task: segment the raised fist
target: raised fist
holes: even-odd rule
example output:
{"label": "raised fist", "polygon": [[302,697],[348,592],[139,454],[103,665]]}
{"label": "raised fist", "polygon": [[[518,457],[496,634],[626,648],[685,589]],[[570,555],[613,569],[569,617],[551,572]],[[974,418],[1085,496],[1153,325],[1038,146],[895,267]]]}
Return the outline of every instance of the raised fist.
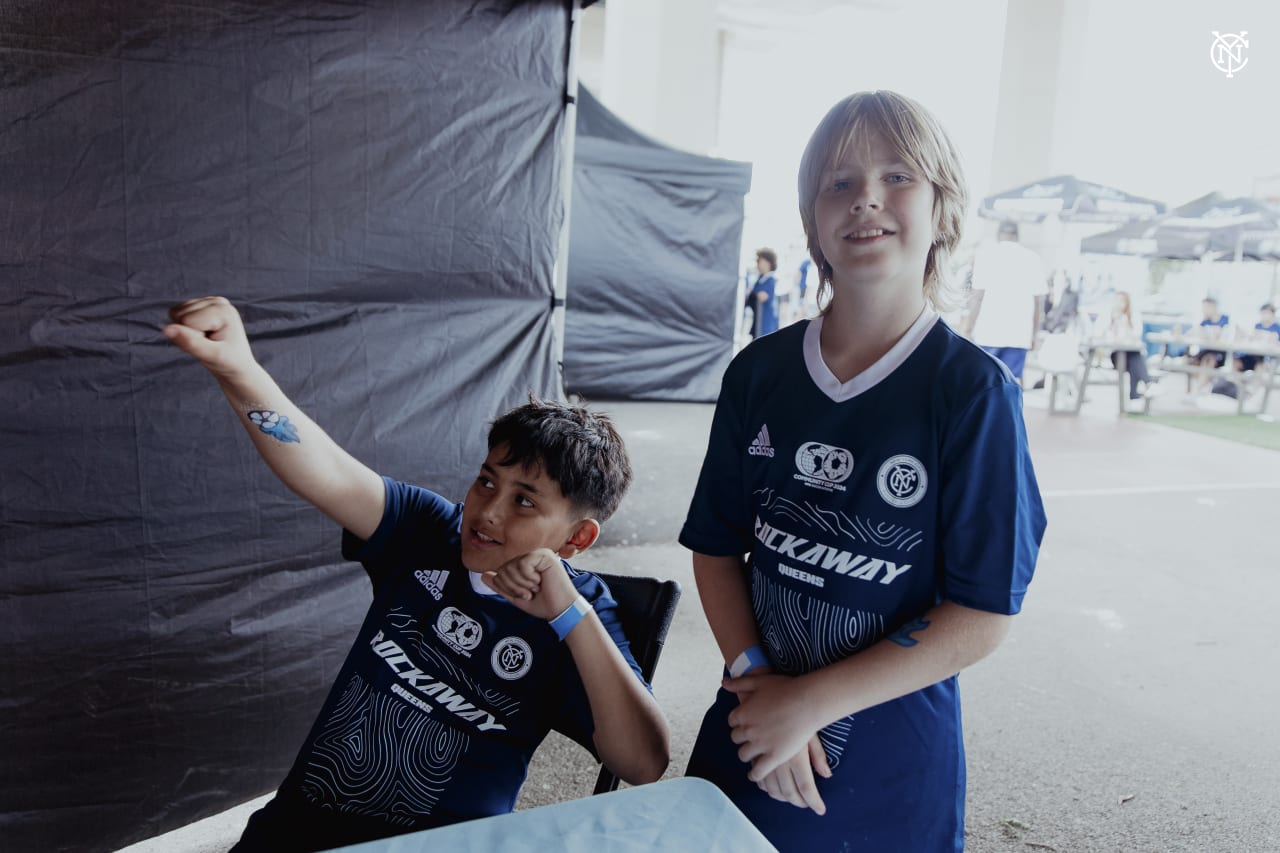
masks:
{"label": "raised fist", "polygon": [[174,306],[168,310],[172,323],[163,327],[162,333],[178,347],[192,356],[218,377],[231,378],[252,368],[256,365],[239,313],[225,297],[211,296],[187,301]]}

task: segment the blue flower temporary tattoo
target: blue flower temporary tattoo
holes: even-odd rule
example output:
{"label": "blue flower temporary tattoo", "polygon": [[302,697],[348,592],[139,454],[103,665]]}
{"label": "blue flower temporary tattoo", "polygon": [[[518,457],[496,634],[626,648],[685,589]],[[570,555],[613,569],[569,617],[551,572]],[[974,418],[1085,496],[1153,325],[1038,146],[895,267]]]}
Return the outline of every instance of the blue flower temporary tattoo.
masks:
{"label": "blue flower temporary tattoo", "polygon": [[930,623],[922,618],[917,619],[904,625],[897,630],[887,635],[887,639],[899,645],[906,647],[910,647],[918,644],[918,641],[909,635],[914,632],[924,630]]}
{"label": "blue flower temporary tattoo", "polygon": [[270,410],[255,410],[247,412],[249,419],[264,433],[284,443],[301,443],[294,426],[287,417]]}

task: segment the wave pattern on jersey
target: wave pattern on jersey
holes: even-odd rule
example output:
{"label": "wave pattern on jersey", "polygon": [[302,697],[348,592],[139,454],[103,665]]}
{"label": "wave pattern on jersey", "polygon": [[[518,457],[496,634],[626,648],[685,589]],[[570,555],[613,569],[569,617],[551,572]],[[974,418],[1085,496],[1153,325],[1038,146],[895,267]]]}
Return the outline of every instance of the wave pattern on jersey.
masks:
{"label": "wave pattern on jersey", "polygon": [[357,675],[353,677],[316,739],[308,761],[302,788],[305,795],[318,804],[345,812],[377,817],[399,826],[412,826],[415,817],[431,814],[470,740],[462,730],[441,723],[394,696],[381,694]]}
{"label": "wave pattern on jersey", "polygon": [[449,674],[455,683],[462,683],[473,694],[484,700],[486,704],[508,716],[518,715],[521,702],[502,691],[484,687],[476,682],[467,671],[457,665],[452,657],[426,640],[423,632],[416,628],[417,618],[405,612],[403,608],[396,608],[388,611],[389,620],[399,633],[399,637],[409,641],[414,653],[430,661],[432,665]]}
{"label": "wave pattern on jersey", "polygon": [[[885,633],[883,615],[853,609],[816,599],[805,593],[774,582],[753,566],[751,588],[752,604],[760,630],[771,659],[780,673],[792,675],[807,673],[848,657],[878,641]],[[853,717],[848,717],[822,729],[821,738],[830,762],[837,762],[847,740]]]}
{"label": "wave pattern on jersey", "polygon": [[883,522],[875,522],[870,519],[856,516],[852,518],[842,512],[823,509],[808,501],[798,502],[777,495],[772,487],[755,491],[760,509],[836,535],[842,535],[855,541],[908,552],[921,543],[923,536],[922,532],[900,525]]}
{"label": "wave pattern on jersey", "polygon": [[830,769],[836,770],[839,765],[853,726],[853,716],[849,716],[835,722],[819,730],[818,735],[820,742],[823,746]]}

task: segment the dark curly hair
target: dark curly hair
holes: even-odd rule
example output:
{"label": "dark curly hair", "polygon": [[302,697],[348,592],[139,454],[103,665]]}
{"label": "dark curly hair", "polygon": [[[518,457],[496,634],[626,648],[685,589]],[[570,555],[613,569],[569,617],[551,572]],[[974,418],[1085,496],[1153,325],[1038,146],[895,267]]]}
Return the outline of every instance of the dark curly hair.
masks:
{"label": "dark curly hair", "polygon": [[530,393],[529,402],[511,410],[494,421],[488,436],[488,450],[505,444],[507,451],[499,465],[539,468],[559,484],[562,493],[576,509],[586,511],[602,523],[616,511],[632,480],[632,470],[624,443],[609,417],[586,408],[538,398]]}

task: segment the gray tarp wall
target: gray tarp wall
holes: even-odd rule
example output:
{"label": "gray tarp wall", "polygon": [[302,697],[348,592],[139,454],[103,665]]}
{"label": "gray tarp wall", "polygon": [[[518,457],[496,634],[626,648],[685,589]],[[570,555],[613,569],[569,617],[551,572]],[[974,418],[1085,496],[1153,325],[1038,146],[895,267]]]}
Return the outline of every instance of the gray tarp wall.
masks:
{"label": "gray tarp wall", "polygon": [[551,325],[552,271],[565,210],[561,187],[569,13],[567,2],[226,0],[190,4],[157,0],[5,0],[0,3],[0,666],[0,850],[111,850],[267,792],[284,776],[371,598],[364,571],[340,559],[338,529],[281,487],[254,452],[209,375],[159,335],[169,304],[217,292],[240,304],[257,354],[287,393],[342,444],[377,470],[459,498],[483,457],[486,422],[530,391],[559,394]]}
{"label": "gray tarp wall", "polygon": [[737,282],[743,215],[743,197],[750,187],[751,165],[699,156],[661,145],[631,129],[580,86],[576,127],[570,224],[564,367],[566,389],[588,397],[709,401],[718,395],[721,376],[732,354],[734,326],[742,308],[737,304]]}

